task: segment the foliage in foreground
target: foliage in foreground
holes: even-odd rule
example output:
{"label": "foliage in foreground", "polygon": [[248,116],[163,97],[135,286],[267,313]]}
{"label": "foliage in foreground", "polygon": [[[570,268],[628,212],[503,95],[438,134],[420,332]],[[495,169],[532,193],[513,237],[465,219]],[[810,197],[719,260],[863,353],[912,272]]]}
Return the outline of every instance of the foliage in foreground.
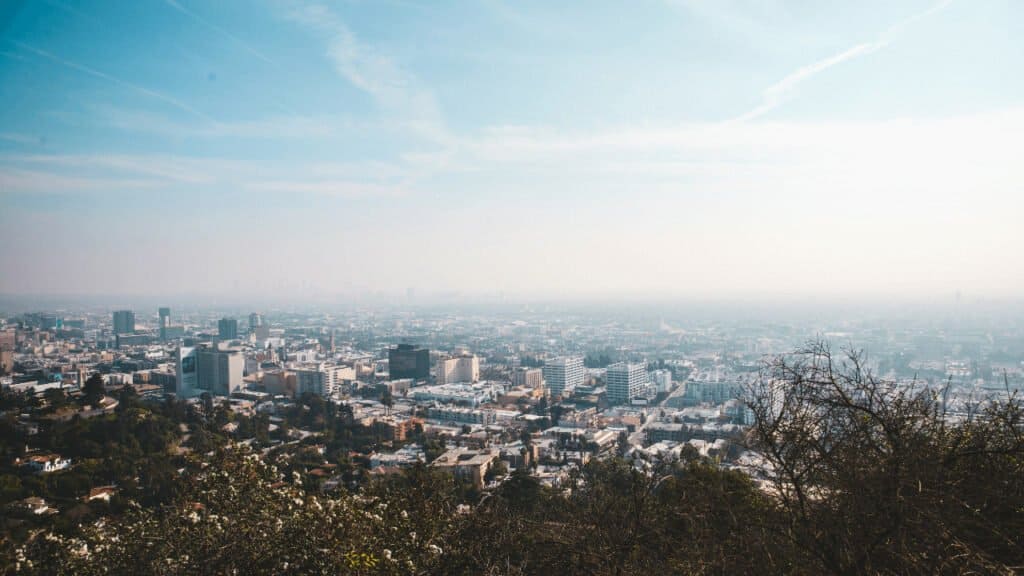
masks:
{"label": "foliage in foreground", "polygon": [[514,472],[499,489],[473,502],[462,502],[451,479],[423,466],[374,483],[359,493],[330,496],[305,492],[298,478],[286,478],[245,451],[223,450],[207,466],[186,472],[180,497],[172,507],[133,510],[118,519],[86,527],[74,538],[40,533],[26,545],[6,552],[10,570],[50,574],[152,573],[279,574],[629,574],[652,573],[695,574],[1011,574],[1024,569],[1024,446],[1021,404],[1013,397],[963,419],[948,418],[935,391],[889,385],[872,377],[855,354],[834,360],[824,345],[768,365],[751,404],[757,420],[749,435],[750,448],[764,457],[761,488],[748,475],[701,459],[663,464],[651,472],[640,472],[624,459],[593,462],[572,478],[566,491],[552,492],[524,473]]}
{"label": "foliage in foreground", "polygon": [[915,384],[901,386],[874,378],[860,353],[850,352],[835,356],[824,343],[815,343],[801,353],[777,359],[766,368],[750,403],[757,423],[751,430],[751,447],[766,459],[786,541],[800,551],[818,571],[839,574],[889,573],[896,574],[980,574],[1013,573],[1024,570],[1024,409],[1016,396],[974,407],[967,414],[947,415],[944,399],[946,391]]}

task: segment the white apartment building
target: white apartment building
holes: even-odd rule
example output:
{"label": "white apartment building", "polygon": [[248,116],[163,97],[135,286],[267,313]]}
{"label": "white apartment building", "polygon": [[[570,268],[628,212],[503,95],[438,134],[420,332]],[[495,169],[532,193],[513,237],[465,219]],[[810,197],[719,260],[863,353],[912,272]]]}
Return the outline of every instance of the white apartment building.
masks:
{"label": "white apartment building", "polygon": [[438,359],[436,366],[436,382],[440,385],[454,383],[474,383],[479,381],[479,360],[477,356],[473,354],[461,354],[454,356],[444,356]]}
{"label": "white apartment building", "polygon": [[606,373],[606,381],[608,401],[614,405],[628,404],[635,398],[639,397],[647,382],[646,366],[644,364],[619,362],[608,366]]}
{"label": "white apartment building", "polygon": [[324,397],[330,397],[334,395],[345,381],[350,381],[355,379],[354,369],[348,366],[323,363],[298,364],[289,369],[296,375],[296,394],[300,395],[309,392]]}
{"label": "white apartment building", "polygon": [[577,387],[582,386],[584,379],[584,369],[583,358],[579,356],[554,358],[544,363],[543,376],[546,386],[552,395],[568,395]]}

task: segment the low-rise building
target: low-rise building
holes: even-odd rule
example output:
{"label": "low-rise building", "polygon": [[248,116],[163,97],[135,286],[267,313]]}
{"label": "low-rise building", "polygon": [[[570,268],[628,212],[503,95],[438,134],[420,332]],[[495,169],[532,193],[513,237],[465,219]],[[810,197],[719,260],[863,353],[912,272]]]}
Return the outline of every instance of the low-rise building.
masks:
{"label": "low-rise building", "polygon": [[471,450],[467,448],[455,448],[444,453],[432,462],[431,466],[451,472],[457,479],[470,482],[478,489],[482,489],[484,485],[484,478],[487,472],[500,455],[499,450]]}
{"label": "low-rise building", "polygon": [[459,404],[474,407],[492,401],[497,395],[496,387],[482,383],[480,384],[447,384],[415,388],[412,392],[413,400],[426,403],[434,401],[444,403]]}
{"label": "low-rise building", "polygon": [[497,422],[497,417],[495,411],[442,405],[429,408],[429,418],[443,423],[476,424],[487,425]]}
{"label": "low-rise building", "polygon": [[40,454],[30,455],[20,460],[21,466],[32,471],[37,474],[42,474],[54,472],[66,469],[71,465],[71,460],[52,453],[50,454]]}
{"label": "low-rise building", "polygon": [[542,369],[538,368],[517,368],[512,375],[512,381],[514,386],[521,387],[528,387],[532,389],[538,389],[543,388],[544,382]]}

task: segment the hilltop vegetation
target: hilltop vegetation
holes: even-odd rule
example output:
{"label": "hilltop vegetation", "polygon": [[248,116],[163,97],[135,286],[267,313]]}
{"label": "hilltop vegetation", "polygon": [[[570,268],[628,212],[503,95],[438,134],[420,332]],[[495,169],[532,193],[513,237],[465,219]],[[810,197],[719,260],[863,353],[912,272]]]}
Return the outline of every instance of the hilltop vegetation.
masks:
{"label": "hilltop vegetation", "polygon": [[543,486],[522,470],[513,471],[499,488],[482,494],[459,487],[452,478],[425,466],[367,482],[359,490],[328,494],[306,488],[300,478],[279,470],[247,449],[228,445],[217,448],[212,458],[191,460],[174,495],[163,506],[129,506],[123,514],[69,533],[41,532],[5,551],[8,571],[44,574],[150,573],[335,574],[1011,574],[1024,570],[1024,422],[1021,403],[1013,396],[956,419],[944,413],[940,391],[896,387],[872,377],[855,354],[835,359],[825,347],[817,346],[769,365],[750,404],[758,421],[749,431],[748,447],[762,457],[762,466],[749,474],[694,456],[641,471],[629,461],[617,458],[590,462],[557,491]]}

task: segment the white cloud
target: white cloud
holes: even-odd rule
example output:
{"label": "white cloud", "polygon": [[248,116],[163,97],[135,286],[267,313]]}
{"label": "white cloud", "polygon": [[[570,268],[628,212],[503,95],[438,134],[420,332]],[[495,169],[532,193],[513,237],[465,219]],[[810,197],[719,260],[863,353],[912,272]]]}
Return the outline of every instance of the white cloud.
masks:
{"label": "white cloud", "polygon": [[99,192],[124,189],[155,190],[171,190],[209,186],[255,192],[326,195],[354,198],[404,195],[408,193],[406,171],[399,166],[380,162],[288,164],[214,158],[165,155],[99,154],[62,155],[36,154],[0,156],[0,189],[9,192],[53,193],[80,192]]}
{"label": "white cloud", "polygon": [[[573,133],[542,127],[495,127],[453,145],[452,168],[436,172],[447,181],[413,181],[405,163],[292,163],[142,155],[0,156],[0,188],[7,192],[76,190],[92,193],[132,187],[163,195],[185,190],[234,190],[256,194],[305,195],[304,200],[286,203],[303,214],[295,220],[262,213],[258,202],[248,203],[246,220],[259,218],[279,234],[271,244],[295,273],[329,286],[346,281],[353,265],[378,286],[405,285],[406,270],[417,269],[419,285],[442,289],[610,293],[644,291],[668,294],[726,295],[779,292],[806,294],[933,294],[956,290],[1005,295],[1024,286],[1021,268],[1014,265],[1022,240],[1017,216],[1024,210],[1024,166],[1018,161],[1014,137],[1024,131],[1024,107],[981,114],[868,122],[695,124],[655,129],[633,127]],[[326,266],[302,248],[311,242],[337,246],[352,258],[346,267]],[[337,210],[328,198],[402,198],[401,202],[368,203],[359,218]],[[442,271],[404,249],[413,241],[427,254],[459,254]],[[610,262],[652,271],[637,278],[606,273]],[[222,229],[197,220],[194,236],[226,234]],[[240,265],[243,281],[258,281],[262,275]],[[373,235],[382,218],[388,218],[388,234]],[[151,254],[134,255],[139,266],[150,266]],[[448,193],[468,201],[449,201]]]}
{"label": "white cloud", "polygon": [[145,111],[120,108],[96,107],[93,115],[111,126],[120,130],[151,133],[176,138],[211,138],[274,139],[317,139],[335,136],[341,133],[350,132],[360,128],[352,122],[339,116],[308,116],[292,115],[274,116],[247,121],[185,122],[176,121],[165,116]]}
{"label": "white cloud", "polygon": [[12,142],[19,144],[40,144],[40,137],[21,133],[3,132],[0,135],[0,140]]}
{"label": "white cloud", "polygon": [[[0,156],[0,167],[32,174],[50,174],[54,177],[145,180],[169,186],[219,184],[251,191],[329,193],[358,196],[426,193],[435,185],[426,176],[450,177],[462,173],[465,187],[485,182],[488,189],[499,189],[507,182],[530,182],[530,188],[560,194],[552,181],[572,181],[582,187],[636,193],[652,190],[724,190],[759,193],[783,201],[815,194],[872,196],[893,203],[955,198],[962,188],[998,194],[1024,183],[1024,166],[1017,162],[1010,135],[1024,132],[1024,107],[986,113],[943,118],[848,123],[840,122],[814,123],[780,122],[691,124],[660,128],[625,127],[576,133],[544,127],[496,127],[456,140],[451,147],[437,153],[409,153],[393,161],[307,162],[268,162],[173,155],[121,154],[20,154]],[[26,183],[28,176],[23,174],[12,182]]]}
{"label": "white cloud", "polygon": [[732,119],[733,122],[742,122],[758,118],[778,107],[797,90],[800,84],[825,71],[842,63],[874,53],[887,47],[899,33],[909,26],[938,12],[950,4],[953,0],[942,0],[926,10],[908,17],[885,30],[879,37],[872,41],[859,43],[838,53],[798,69],[764,90],[761,96],[761,103],[754,108]]}
{"label": "white cloud", "polygon": [[164,0],[168,5],[202,25],[241,47],[249,53],[263,61],[271,64],[275,64],[270,58],[252,46],[221,27],[207,20],[191,10],[185,7],[175,0]]}
{"label": "white cloud", "polygon": [[268,192],[324,195],[348,198],[383,197],[399,197],[407,195],[407,191],[399,187],[372,183],[342,180],[271,180],[258,182],[250,182],[245,185],[248,190]]}
{"label": "white cloud", "polygon": [[152,189],[162,185],[160,181],[148,179],[109,178],[90,176],[68,176],[50,172],[12,169],[0,166],[0,193],[27,192],[41,194],[88,193],[116,190],[127,190]]}
{"label": "white cloud", "polygon": [[10,40],[16,45],[26,50],[51,61],[119,86],[129,89],[149,97],[163,102],[203,120],[213,122],[212,118],[178,99],[171,96],[121,79],[91,67],[69,60],[60,57],[51,53],[22,42]]}
{"label": "white cloud", "polygon": [[330,58],[339,74],[355,87],[371,96],[377,104],[387,123],[400,123],[412,133],[435,143],[448,143],[451,139],[432,93],[420,84],[414,76],[377,49],[359,40],[342,19],[327,7],[316,4],[299,4],[289,11],[288,18],[327,38],[326,55]]}
{"label": "white cloud", "polygon": [[732,120],[734,122],[743,122],[757,118],[773,110],[782,104],[800,84],[811,77],[839,64],[880,50],[887,45],[887,40],[867,43],[858,44],[844,51],[809,65],[802,67],[764,90],[762,94],[762,102],[756,107]]}
{"label": "white cloud", "polygon": [[14,155],[0,157],[0,164],[18,167],[33,166],[35,170],[43,171],[53,174],[72,174],[84,177],[119,178],[134,178],[139,174],[167,184],[196,184],[222,180],[252,173],[259,168],[259,164],[241,161],[168,155],[125,154],[52,154]]}

